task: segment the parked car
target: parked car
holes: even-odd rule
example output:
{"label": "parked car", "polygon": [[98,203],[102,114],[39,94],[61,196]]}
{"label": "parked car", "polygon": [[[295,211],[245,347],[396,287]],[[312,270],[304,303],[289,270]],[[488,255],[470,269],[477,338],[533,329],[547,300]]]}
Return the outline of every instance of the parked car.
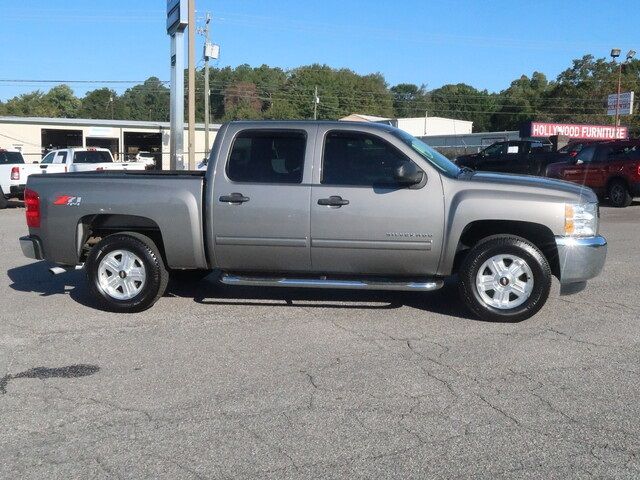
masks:
{"label": "parked car", "polygon": [[29,174],[38,169],[38,165],[26,164],[20,151],[13,149],[4,149],[0,148],[0,209],[6,208],[8,204],[8,199],[15,198],[21,199],[25,188],[27,178]]}
{"label": "parked car", "polygon": [[147,309],[162,296],[171,273],[205,275],[215,268],[223,285],[426,291],[441,288],[446,277],[458,272],[462,299],[476,315],[487,320],[518,321],[534,315],[548,299],[553,274],[561,281],[561,293],[568,294],[584,288],[587,280],[599,274],[606,258],[606,240],[598,234],[598,208],[596,195],[588,188],[543,178],[476,172],[461,169],[421,141],[396,128],[375,123],[297,122],[233,122],[222,126],[216,137],[206,172],[107,172],[30,176],[25,194],[26,213],[29,235],[20,239],[23,252],[29,258],[44,259],[69,269],[84,264],[92,295],[111,311],[129,312]]}
{"label": "parked car", "polygon": [[586,146],[574,157],[570,158],[565,161],[548,165],[546,171],[546,176],[572,182],[592,188],[600,197],[607,197],[612,205],[616,207],[626,207],[630,205],[634,197],[640,196],[640,140],[625,140],[594,143]]}
{"label": "parked car", "polygon": [[81,148],[72,148],[53,150],[47,153],[40,163],[40,171],[35,173],[47,174],[65,172],[78,172],[102,170],[146,170],[146,164],[138,162],[115,162],[110,150],[105,148]]}
{"label": "parked car", "polygon": [[560,160],[565,156],[561,153],[551,151],[551,145],[546,145],[539,141],[519,140],[512,141],[497,142],[475,154],[463,155],[456,158],[455,163],[462,167],[467,167],[474,170],[533,175],[543,175],[547,164]]}

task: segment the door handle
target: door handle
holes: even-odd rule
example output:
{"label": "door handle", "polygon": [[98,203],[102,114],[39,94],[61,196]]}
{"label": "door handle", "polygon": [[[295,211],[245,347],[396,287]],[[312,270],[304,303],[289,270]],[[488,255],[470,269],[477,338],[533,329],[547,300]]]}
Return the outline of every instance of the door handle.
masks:
{"label": "door handle", "polygon": [[317,201],[318,205],[340,207],[344,205],[348,205],[349,204],[349,200],[343,199],[339,196],[332,196],[328,198],[322,198]]}
{"label": "door handle", "polygon": [[220,196],[219,199],[220,202],[237,204],[241,204],[250,200],[250,198],[242,195],[241,193],[234,192],[233,194]]}

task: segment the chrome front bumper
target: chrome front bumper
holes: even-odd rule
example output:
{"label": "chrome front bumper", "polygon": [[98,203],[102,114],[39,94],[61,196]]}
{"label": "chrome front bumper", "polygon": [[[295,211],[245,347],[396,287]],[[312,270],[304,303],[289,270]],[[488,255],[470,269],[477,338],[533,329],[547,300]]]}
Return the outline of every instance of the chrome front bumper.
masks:
{"label": "chrome front bumper", "polygon": [[560,271],[561,294],[567,294],[574,293],[584,288],[586,281],[595,277],[601,272],[605,262],[607,250],[607,243],[605,238],[601,236],[580,238],[566,237],[556,237],[556,241]]}

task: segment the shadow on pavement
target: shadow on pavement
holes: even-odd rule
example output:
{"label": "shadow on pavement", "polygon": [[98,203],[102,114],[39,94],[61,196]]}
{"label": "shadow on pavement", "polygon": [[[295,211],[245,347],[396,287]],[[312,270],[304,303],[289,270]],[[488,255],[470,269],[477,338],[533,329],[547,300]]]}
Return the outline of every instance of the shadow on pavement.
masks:
{"label": "shadow on pavement", "polygon": [[100,367],[93,365],[80,364],[63,367],[52,368],[46,367],[37,367],[15,374],[10,374],[6,375],[0,379],[0,394],[5,394],[9,381],[22,378],[36,378],[42,380],[50,378],[74,378],[92,375],[99,371]]}
{"label": "shadow on pavement", "polygon": [[[174,280],[170,282],[165,296],[174,296],[194,299],[198,303],[207,305],[270,306],[277,307],[285,304],[290,307],[374,310],[391,310],[406,306],[429,312],[467,319],[477,320],[468,313],[458,296],[456,279],[446,279],[444,288],[433,292],[414,292],[370,291],[264,287],[230,287],[218,283],[214,273],[203,280],[196,282]],[[48,270],[49,266],[47,262],[41,261],[10,269],[7,273],[11,281],[10,288],[19,291],[37,293],[42,296],[61,295],[69,295],[71,299],[87,307],[98,308],[97,302],[92,299],[89,293],[84,270],[71,271],[58,275],[51,275]]]}
{"label": "shadow on pavement", "polygon": [[17,291],[38,293],[40,296],[63,295],[68,295],[77,302],[85,306],[96,307],[96,303],[92,299],[89,294],[86,282],[84,271],[80,270],[75,270],[57,275],[52,275],[49,271],[50,264],[44,261],[40,261],[7,270],[7,274],[12,283],[8,286]]}

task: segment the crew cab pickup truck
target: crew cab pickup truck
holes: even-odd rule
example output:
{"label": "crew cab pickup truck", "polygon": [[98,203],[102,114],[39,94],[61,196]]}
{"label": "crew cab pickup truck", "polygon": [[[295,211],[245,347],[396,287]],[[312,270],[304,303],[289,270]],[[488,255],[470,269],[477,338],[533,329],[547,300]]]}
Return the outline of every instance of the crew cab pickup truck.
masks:
{"label": "crew cab pickup truck", "polygon": [[456,158],[455,163],[461,167],[467,167],[475,170],[534,175],[540,176],[544,174],[546,166],[550,163],[560,161],[567,155],[560,152],[550,151],[551,145],[546,145],[539,141],[519,140],[513,141],[496,142],[476,154],[463,155]]}
{"label": "crew cab pickup truck", "polygon": [[115,162],[110,150],[105,148],[92,148],[72,148],[53,150],[47,153],[40,163],[40,173],[78,172],[89,171],[114,170],[146,170],[146,164],[142,162]]}
{"label": "crew cab pickup truck", "polygon": [[0,209],[6,208],[8,204],[8,200],[12,198],[22,198],[28,175],[38,169],[37,165],[29,164],[25,163],[22,153],[17,150],[0,148]]}
{"label": "crew cab pickup truck", "polygon": [[130,312],[148,308],[163,295],[170,275],[205,275],[215,268],[219,281],[227,285],[426,291],[441,288],[445,278],[457,272],[462,297],[473,313],[484,319],[508,321],[524,320],[538,311],[548,298],[553,274],[560,280],[563,294],[578,291],[604,267],[607,241],[598,234],[598,207],[596,195],[588,188],[543,178],[476,172],[461,169],[419,140],[391,126],[370,123],[279,121],[275,122],[233,122],[222,126],[216,137],[205,172],[94,172],[30,176],[25,194],[26,213],[29,235],[19,239],[25,256],[57,263],[56,270],[84,265],[92,295],[108,310]]}
{"label": "crew cab pickup truck", "polygon": [[546,171],[547,177],[560,179],[573,182],[590,187],[601,197],[608,197],[611,204],[616,207],[626,207],[630,205],[634,197],[640,196],[640,140],[626,140],[595,143],[587,145],[575,156],[564,161],[548,165]]}

